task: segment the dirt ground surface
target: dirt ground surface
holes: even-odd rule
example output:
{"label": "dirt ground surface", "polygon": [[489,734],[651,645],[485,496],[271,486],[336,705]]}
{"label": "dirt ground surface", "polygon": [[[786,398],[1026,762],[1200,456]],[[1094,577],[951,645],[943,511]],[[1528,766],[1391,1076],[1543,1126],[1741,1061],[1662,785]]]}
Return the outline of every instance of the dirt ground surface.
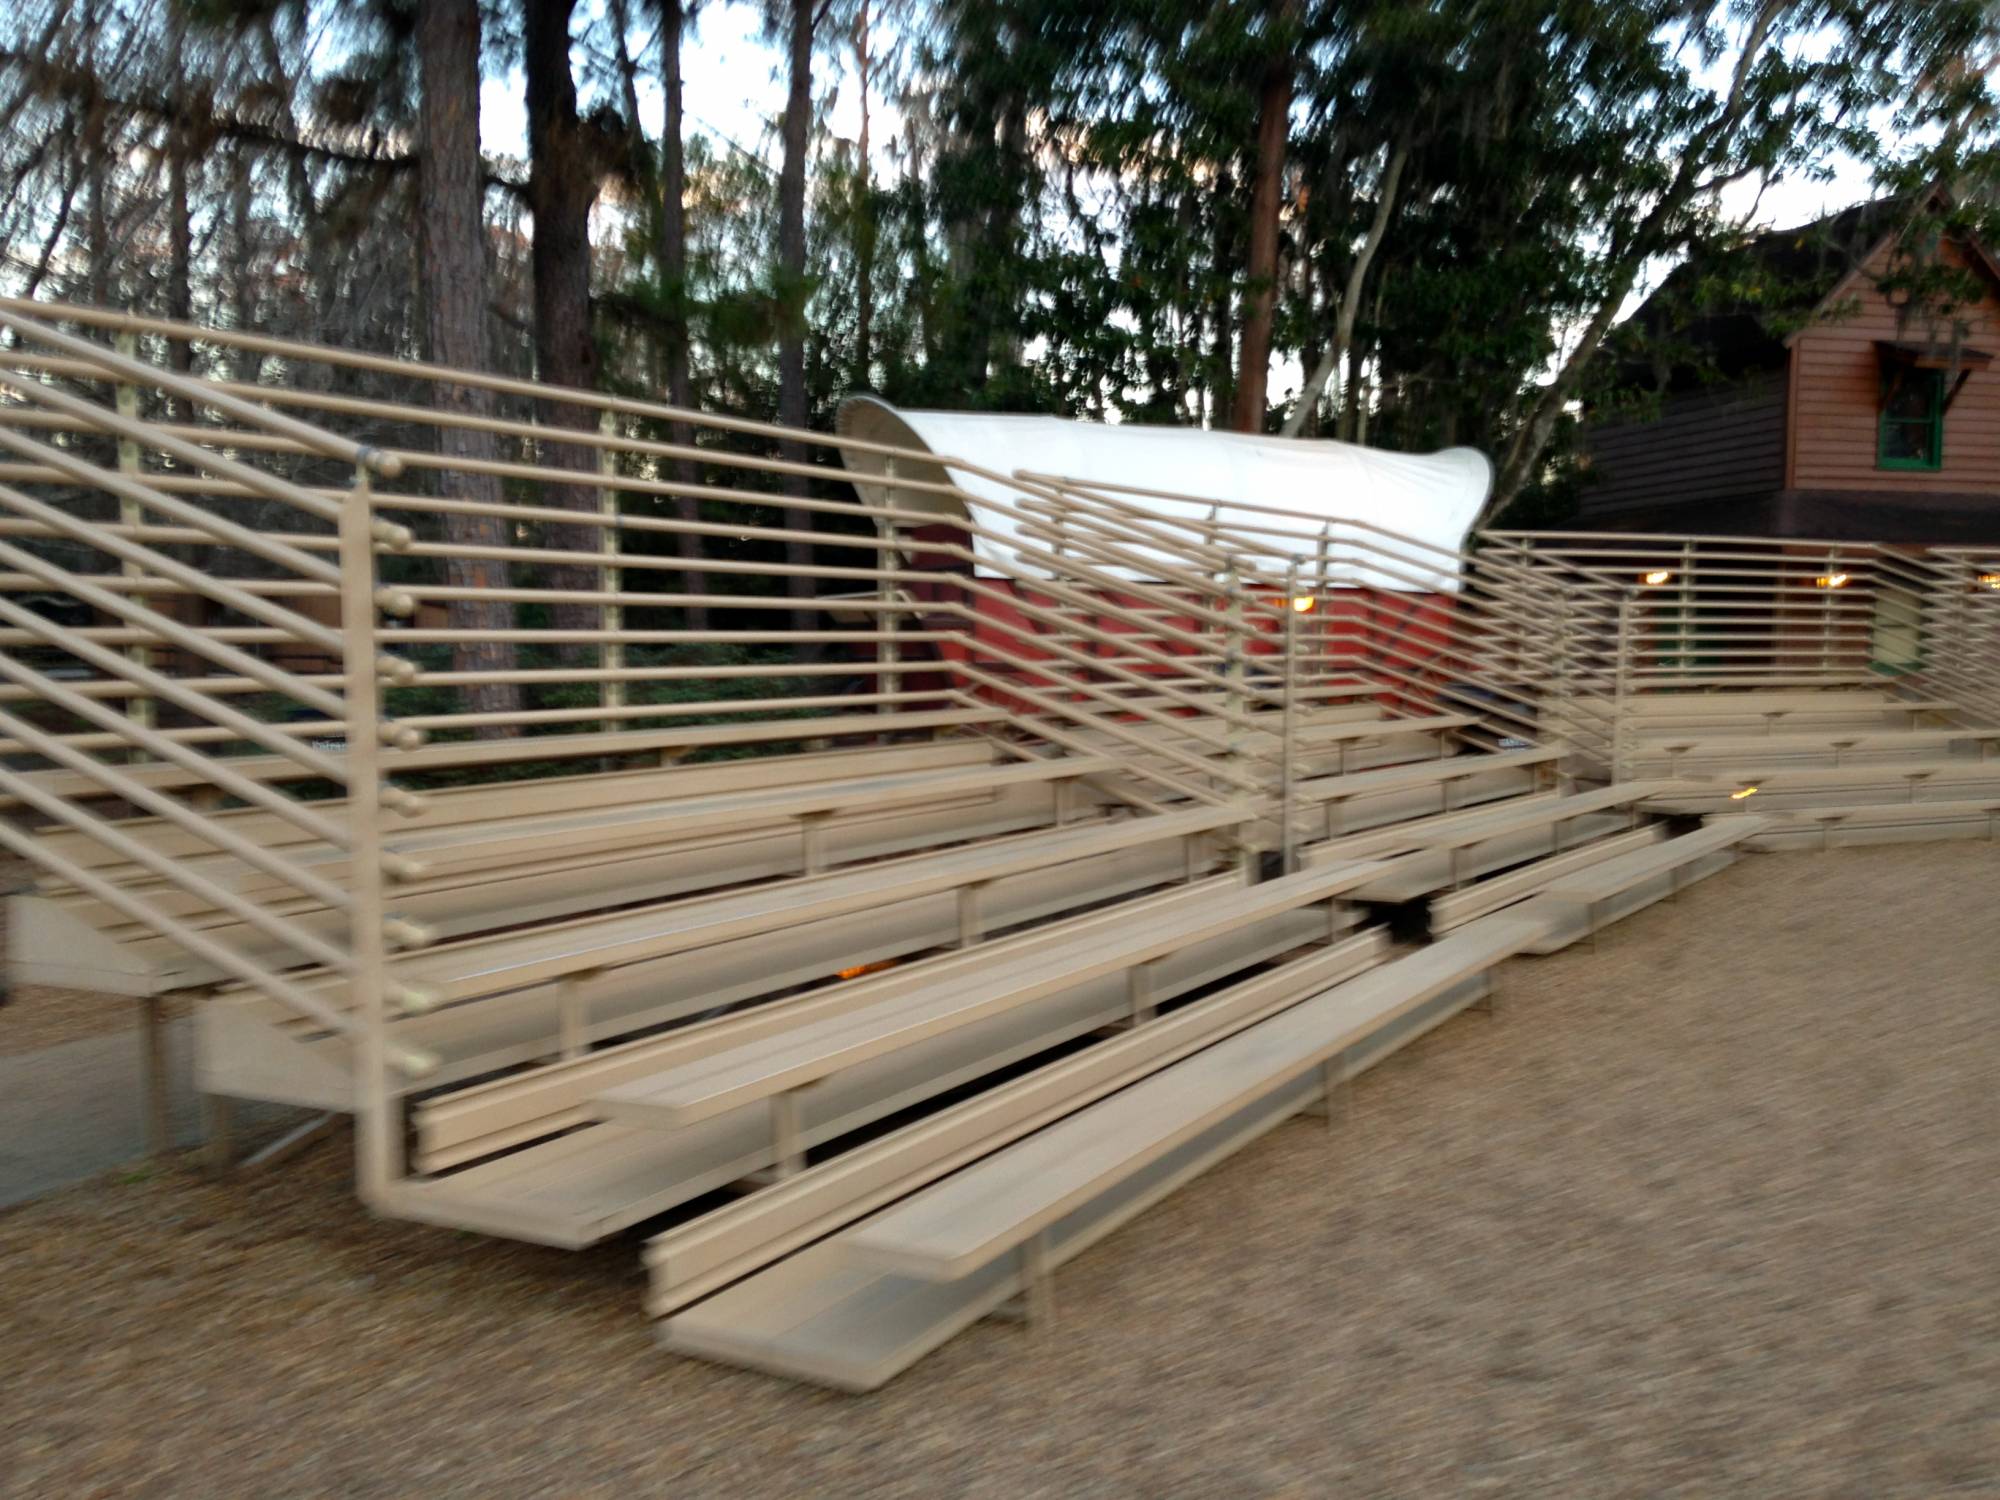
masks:
{"label": "dirt ground surface", "polygon": [[[10,992],[0,1010],[0,1057],[21,1055],[79,1039],[136,1030],[142,1019],[142,1002],[135,999],[60,988],[24,986]],[[24,861],[0,856],[0,892],[27,888],[32,884],[32,872]],[[170,1017],[186,1014],[185,1003],[176,999],[165,1001],[163,1014]],[[0,920],[0,972],[4,972],[6,923]]]}
{"label": "dirt ground surface", "polygon": [[[24,1055],[84,1038],[136,1031],[142,1021],[142,1001],[132,998],[50,987],[24,986],[12,992],[7,1004],[0,1008],[0,1058]],[[187,1015],[187,1003],[177,997],[162,1000],[162,1017],[171,1020]]]}
{"label": "dirt ground surface", "polygon": [[871,1398],[842,1397],[660,1354],[642,1317],[636,1240],[574,1255],[370,1220],[351,1199],[341,1147],[324,1147],[285,1175],[210,1184],[187,1165],[112,1175],[0,1216],[0,1494],[12,1496],[925,1496],[1714,1495],[1883,1497],[2000,1494],[2000,990],[2000,849],[1939,844],[1759,857],[1558,957],[1507,964],[1497,1017],[1463,1016],[1359,1081],[1345,1126],[1291,1121],[1061,1271],[1052,1330],[983,1323]]}

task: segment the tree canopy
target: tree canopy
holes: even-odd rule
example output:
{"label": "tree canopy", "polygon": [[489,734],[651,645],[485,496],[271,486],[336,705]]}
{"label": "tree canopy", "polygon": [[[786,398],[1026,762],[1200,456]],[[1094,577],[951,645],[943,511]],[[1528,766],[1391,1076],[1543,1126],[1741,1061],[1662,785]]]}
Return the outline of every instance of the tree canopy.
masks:
{"label": "tree canopy", "polygon": [[[0,228],[7,288],[634,391],[740,414],[825,426],[840,395],[865,387],[898,402],[1293,432],[1415,449],[1470,442],[1495,458],[1502,502],[1557,487],[1574,404],[1631,348],[1606,341],[1636,292],[1690,255],[1720,266],[1746,227],[1729,206],[1768,182],[1824,179],[1835,161],[1858,161],[1905,204],[1917,247],[1945,215],[1981,222],[1993,204],[1994,18],[1982,0],[1255,0],[758,0],[780,76],[765,137],[727,142],[685,116],[682,74],[704,19],[734,0],[262,0],[28,0],[0,24]],[[528,107],[525,159],[470,156],[465,79],[474,59],[484,78],[511,78]],[[836,134],[829,110],[844,95],[864,124]],[[1917,253],[1898,272],[1923,282]]]}

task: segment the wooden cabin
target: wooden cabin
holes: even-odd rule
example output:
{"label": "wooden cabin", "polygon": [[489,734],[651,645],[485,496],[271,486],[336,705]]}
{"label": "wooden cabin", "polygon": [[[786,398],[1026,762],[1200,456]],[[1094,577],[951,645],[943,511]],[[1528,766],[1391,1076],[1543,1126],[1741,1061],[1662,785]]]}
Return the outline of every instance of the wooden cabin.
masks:
{"label": "wooden cabin", "polygon": [[2000,343],[2000,264],[1985,244],[1948,236],[1923,249],[1931,264],[1964,272],[1965,300],[1952,307],[1917,306],[1901,287],[1912,245],[1908,205],[1885,201],[1858,206],[1808,226],[1761,236],[1729,264],[1692,262],[1677,269],[1628,321],[1617,393],[1586,416],[1586,476],[1578,521],[1592,529],[1949,543],[2000,542],[2000,370],[1991,367]]}

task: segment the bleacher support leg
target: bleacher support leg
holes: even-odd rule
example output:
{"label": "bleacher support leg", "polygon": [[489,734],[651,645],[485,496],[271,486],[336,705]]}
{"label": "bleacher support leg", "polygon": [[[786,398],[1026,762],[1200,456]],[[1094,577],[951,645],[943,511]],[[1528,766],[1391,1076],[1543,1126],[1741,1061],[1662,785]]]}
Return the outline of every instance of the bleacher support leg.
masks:
{"label": "bleacher support leg", "polygon": [[1481,992],[1477,999],[1471,1002],[1468,1008],[1479,1011],[1490,1016],[1496,1013],[1498,983],[1494,971],[1489,970],[1485,975],[1481,976]]}
{"label": "bleacher support leg", "polygon": [[1053,1277],[1048,1260],[1048,1233],[1044,1231],[1029,1238],[1022,1246],[1022,1267],[1024,1299],[1028,1323],[1033,1331],[1045,1333],[1052,1328],[1055,1316]]}
{"label": "bleacher support leg", "polygon": [[801,838],[802,873],[808,876],[816,875],[824,872],[826,865],[824,814],[808,814],[800,818]]}
{"label": "bleacher support leg", "polygon": [[166,1027],[162,1000],[157,995],[142,998],[142,1061],[146,1151],[149,1156],[158,1157],[166,1153],[172,1145],[168,1100],[168,1069]]}
{"label": "bleacher support leg", "polygon": [[1152,1018],[1154,1011],[1153,963],[1141,963],[1130,969],[1127,976],[1129,1008],[1129,1024],[1135,1027]]}
{"label": "bleacher support leg", "polygon": [[234,1120],[233,1101],[228,1095],[202,1094],[201,1099],[205,1159],[209,1172],[218,1177],[227,1175],[233,1167],[234,1145]]}
{"label": "bleacher support leg", "polygon": [[771,1098],[771,1113],[775,1151],[774,1179],[782,1180],[796,1174],[804,1165],[801,1114],[802,1090],[788,1089]]}
{"label": "bleacher support leg", "polygon": [[974,882],[960,887],[957,893],[958,947],[968,948],[978,943],[983,935],[983,918],[981,908],[981,896],[984,886],[984,882]]}
{"label": "bleacher support leg", "polygon": [[583,982],[592,975],[574,974],[564,976],[556,984],[556,999],[558,1014],[560,1056],[566,1061],[581,1057],[587,1049],[585,1033],[585,1006],[579,993]]}
{"label": "bleacher support leg", "polygon": [[1055,824],[1060,827],[1068,825],[1076,819],[1076,793],[1079,785],[1073,777],[1055,781],[1053,791]]}
{"label": "bleacher support leg", "polygon": [[1321,1064],[1322,1110],[1326,1130],[1331,1131],[1346,1123],[1350,1111],[1351,1101],[1350,1083],[1342,1058],[1334,1057]]}

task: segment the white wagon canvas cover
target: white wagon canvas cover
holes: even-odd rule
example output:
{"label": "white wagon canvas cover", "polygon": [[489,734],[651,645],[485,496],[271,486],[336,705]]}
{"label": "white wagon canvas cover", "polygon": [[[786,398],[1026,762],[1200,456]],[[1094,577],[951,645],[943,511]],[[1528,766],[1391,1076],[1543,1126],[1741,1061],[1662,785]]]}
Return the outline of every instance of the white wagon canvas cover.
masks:
{"label": "white wagon canvas cover", "polygon": [[[1346,443],[1158,426],[1100,424],[1048,416],[903,410],[873,397],[851,397],[838,410],[840,436],[934,454],[935,462],[902,460],[898,475],[919,482],[955,484],[972,497],[1019,503],[1022,492],[995,476],[1045,475],[1088,484],[1120,486],[1200,499],[1145,498],[1134,501],[1152,514],[1193,521],[1207,517],[1209,502],[1276,507],[1336,524],[1347,522],[1376,527],[1446,553],[1457,553],[1491,488],[1492,465],[1475,449],[1456,447],[1425,455],[1400,454]],[[941,519],[963,519],[963,505],[946,496],[909,491],[880,481],[886,470],[882,455],[844,448],[841,453],[864,503],[937,513]],[[1440,556],[1418,550],[1410,554],[1412,577],[1373,576],[1354,580],[1376,587],[1427,592],[1456,591],[1456,572],[1440,571]],[[1020,534],[1010,517],[987,511],[978,521],[1003,537]],[[992,555],[1001,543],[980,537],[974,549]]]}

